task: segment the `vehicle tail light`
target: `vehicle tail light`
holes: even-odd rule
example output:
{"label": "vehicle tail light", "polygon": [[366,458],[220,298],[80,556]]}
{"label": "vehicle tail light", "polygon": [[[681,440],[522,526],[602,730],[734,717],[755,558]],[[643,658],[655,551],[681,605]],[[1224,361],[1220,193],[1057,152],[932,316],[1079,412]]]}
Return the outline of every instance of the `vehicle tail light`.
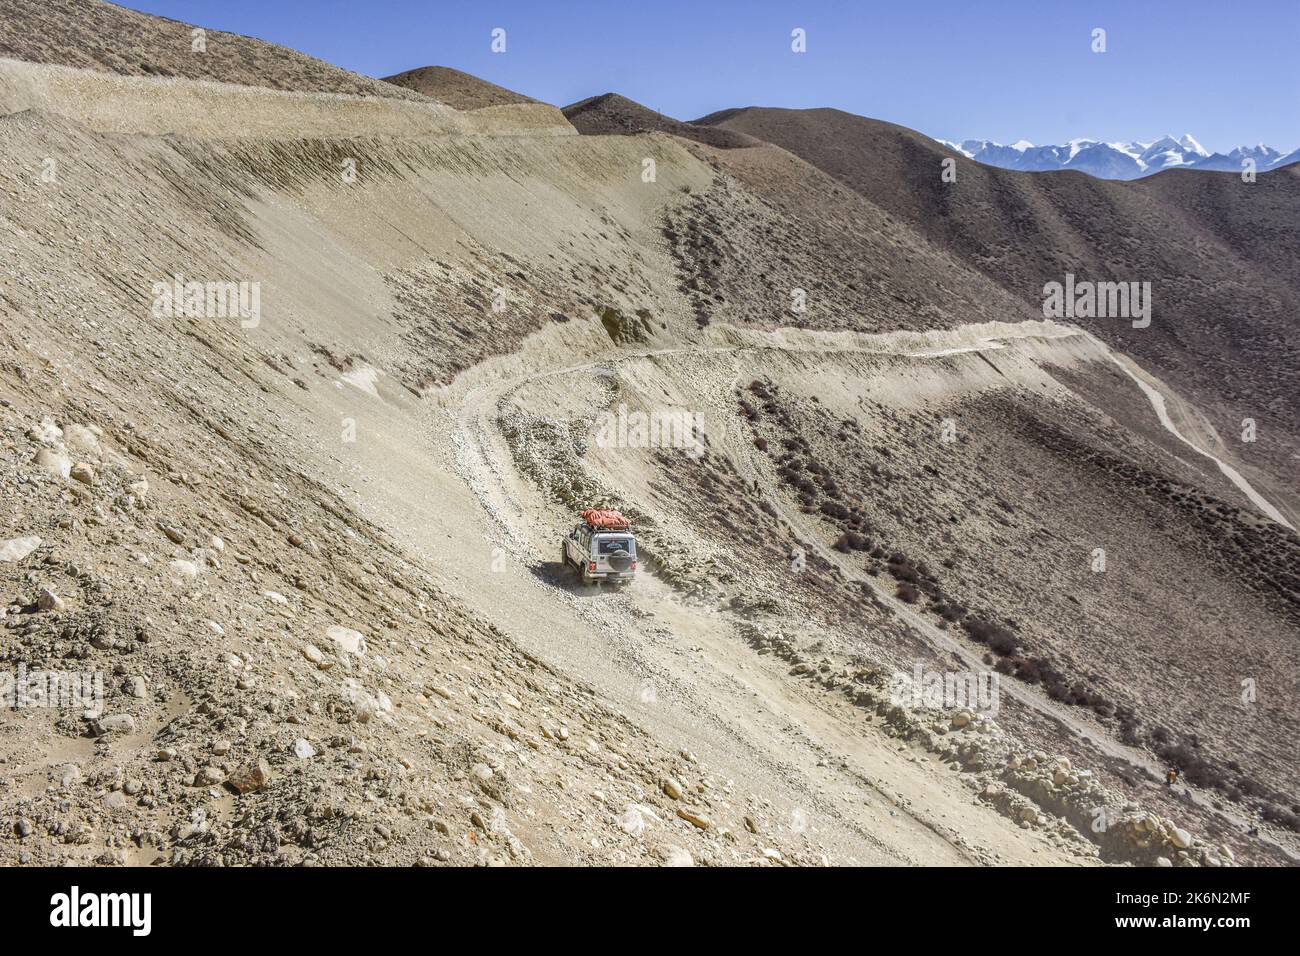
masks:
{"label": "vehicle tail light", "polygon": [[594,560],[589,562],[588,568],[589,572],[595,572],[597,568],[597,564]]}
{"label": "vehicle tail light", "polygon": [[635,571],[636,569],[637,571],[637,562],[633,561],[631,565],[631,570]]}

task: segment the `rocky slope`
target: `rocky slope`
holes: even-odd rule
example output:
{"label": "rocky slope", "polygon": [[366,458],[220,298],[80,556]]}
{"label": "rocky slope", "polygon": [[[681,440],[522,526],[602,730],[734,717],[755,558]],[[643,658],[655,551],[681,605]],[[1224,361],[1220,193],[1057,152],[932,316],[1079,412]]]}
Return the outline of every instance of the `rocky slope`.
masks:
{"label": "rocky slope", "polygon": [[205,29],[196,38],[194,25],[145,14],[100,0],[7,0],[0,21],[0,57],[68,66],[122,75],[211,80],[286,91],[331,93],[417,99],[415,93],[356,74],[287,48],[235,34]]}
{"label": "rocky slope", "polygon": [[[911,130],[837,111],[752,108],[722,112],[695,122],[752,135],[786,149],[839,181],[1035,310],[1042,308],[1045,283],[1073,274],[1081,279],[1150,282],[1154,292],[1152,325],[1137,329],[1121,318],[1078,318],[1079,322],[1107,342],[1151,364],[1199,403],[1235,451],[1284,502],[1296,524],[1295,463],[1300,447],[1295,375],[1300,367],[1293,331],[1300,281],[1294,258],[1282,263],[1280,250],[1296,245],[1300,206],[1300,173],[1292,167],[1261,175],[1255,184],[1220,173],[1173,171],[1130,183],[1107,182],[1080,175],[1039,175],[992,168],[963,158]],[[1266,427],[1268,434],[1249,444],[1233,440],[1247,417]],[[945,183],[940,176],[943,160],[956,162],[957,182]]]}

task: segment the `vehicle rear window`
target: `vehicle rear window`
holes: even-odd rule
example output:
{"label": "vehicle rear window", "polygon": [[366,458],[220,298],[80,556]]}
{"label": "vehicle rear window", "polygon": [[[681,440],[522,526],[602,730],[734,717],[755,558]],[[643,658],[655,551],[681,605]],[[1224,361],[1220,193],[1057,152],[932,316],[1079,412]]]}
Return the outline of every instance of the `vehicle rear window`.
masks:
{"label": "vehicle rear window", "polygon": [[625,551],[629,553],[633,553],[633,539],[629,538],[607,538],[598,540],[599,554],[611,554],[617,551]]}

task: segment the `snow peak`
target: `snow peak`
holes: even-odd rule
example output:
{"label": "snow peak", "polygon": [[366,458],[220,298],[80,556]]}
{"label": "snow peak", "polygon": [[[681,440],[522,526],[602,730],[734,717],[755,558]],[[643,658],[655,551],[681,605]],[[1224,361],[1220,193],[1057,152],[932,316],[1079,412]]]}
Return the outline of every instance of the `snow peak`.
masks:
{"label": "snow peak", "polygon": [[141,937],[151,935],[151,893],[90,893],[82,895],[75,884],[69,894],[59,893],[51,897],[50,924],[55,927],[131,927],[134,936]]}
{"label": "snow peak", "polygon": [[1102,318],[1130,318],[1133,328],[1147,328],[1151,323],[1152,295],[1151,282],[1076,282],[1073,273],[1066,273],[1064,284],[1051,280],[1043,286],[1044,301],[1042,309],[1044,317],[1049,319]]}

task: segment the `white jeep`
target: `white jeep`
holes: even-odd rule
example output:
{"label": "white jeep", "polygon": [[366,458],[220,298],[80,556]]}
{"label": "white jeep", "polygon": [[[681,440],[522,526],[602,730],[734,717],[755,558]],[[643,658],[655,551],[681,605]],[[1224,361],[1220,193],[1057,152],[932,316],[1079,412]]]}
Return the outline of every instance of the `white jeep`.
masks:
{"label": "white jeep", "polygon": [[567,566],[573,566],[584,584],[606,581],[622,584],[628,583],[634,578],[637,567],[636,540],[631,530],[611,530],[584,523],[577,524],[564,539],[562,546],[562,562]]}

